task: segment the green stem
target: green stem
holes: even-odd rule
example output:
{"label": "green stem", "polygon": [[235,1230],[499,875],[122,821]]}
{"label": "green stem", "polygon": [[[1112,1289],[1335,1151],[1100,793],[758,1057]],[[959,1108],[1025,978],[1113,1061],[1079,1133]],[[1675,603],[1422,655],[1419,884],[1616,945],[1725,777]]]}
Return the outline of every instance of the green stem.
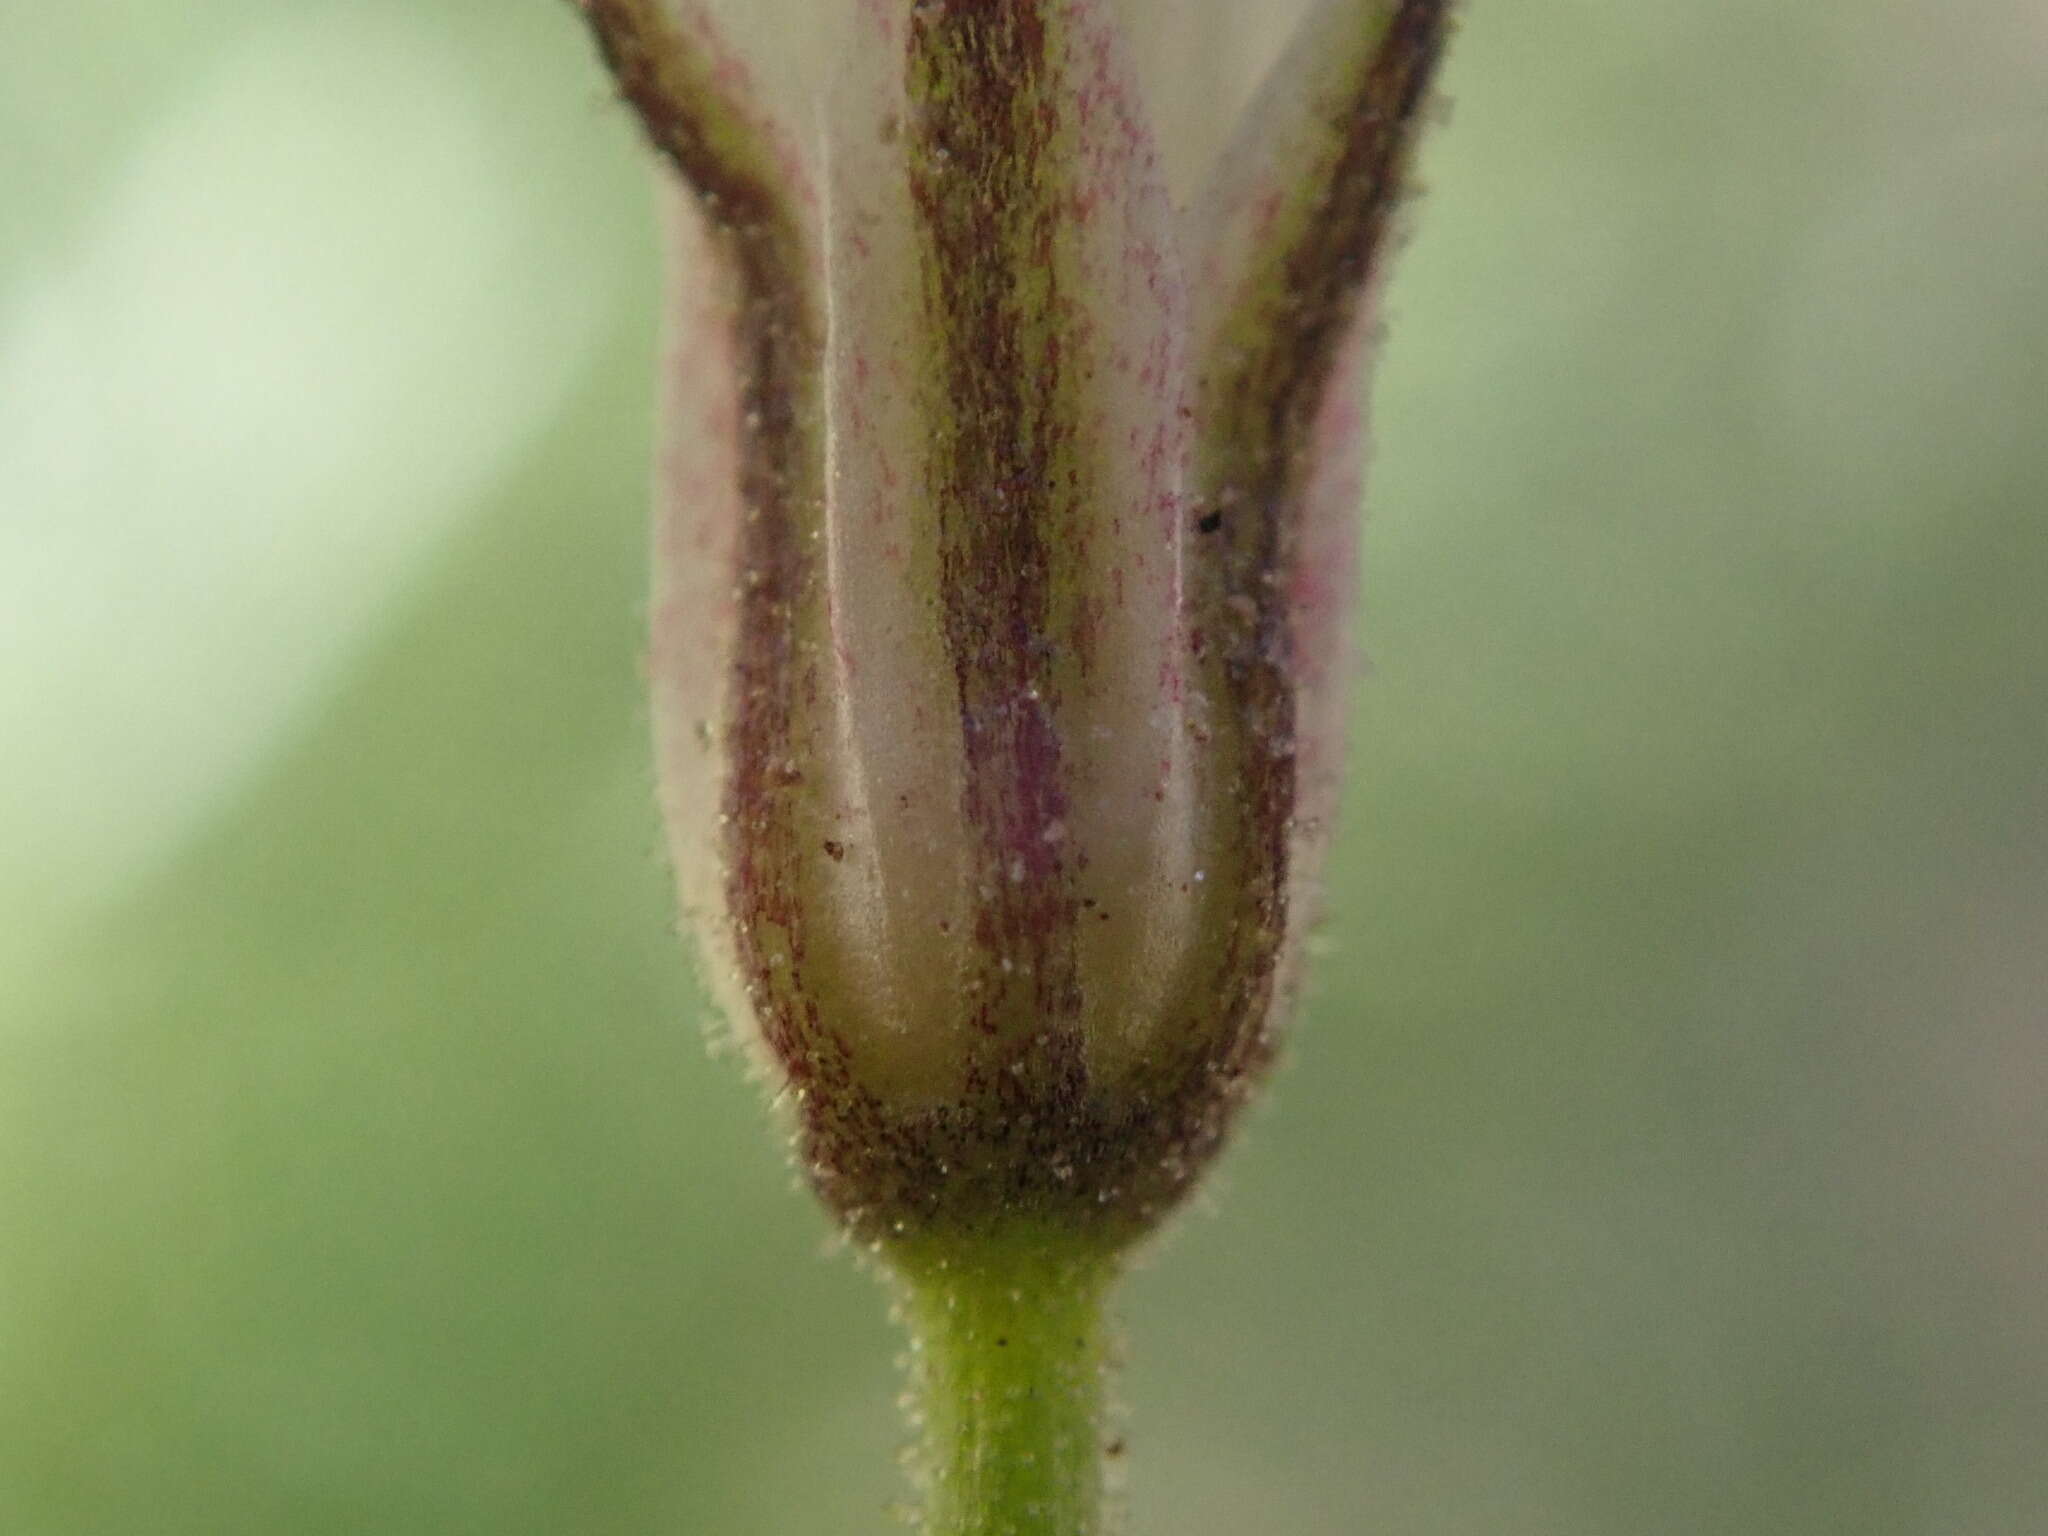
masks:
{"label": "green stem", "polygon": [[1103,1527],[1105,1329],[1102,1302],[1116,1266],[1098,1254],[1077,1255],[1027,1242],[938,1255],[897,1253],[894,1258],[912,1343],[911,1392],[912,1419],[921,1425],[922,1536],[1098,1536]]}

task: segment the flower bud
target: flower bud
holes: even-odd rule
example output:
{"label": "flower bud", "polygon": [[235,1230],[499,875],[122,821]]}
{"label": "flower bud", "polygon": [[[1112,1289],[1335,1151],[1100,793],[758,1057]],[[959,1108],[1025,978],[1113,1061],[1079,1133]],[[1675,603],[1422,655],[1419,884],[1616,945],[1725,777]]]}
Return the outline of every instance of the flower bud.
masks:
{"label": "flower bud", "polygon": [[1128,1238],[1186,1192],[1270,1056],[1316,887],[1338,771],[1359,440],[1353,381],[1373,279],[1446,23],[1443,0],[1325,0],[1288,53],[1193,211],[1172,205],[1119,36],[1097,0],[849,0],[851,33],[814,147],[793,149],[700,8],[638,0],[583,0],[603,52],[682,187],[657,511],[652,662],[662,801],[684,900],[735,1028],[797,1114],[805,1168],[825,1200],[863,1237],[1037,1224]]}

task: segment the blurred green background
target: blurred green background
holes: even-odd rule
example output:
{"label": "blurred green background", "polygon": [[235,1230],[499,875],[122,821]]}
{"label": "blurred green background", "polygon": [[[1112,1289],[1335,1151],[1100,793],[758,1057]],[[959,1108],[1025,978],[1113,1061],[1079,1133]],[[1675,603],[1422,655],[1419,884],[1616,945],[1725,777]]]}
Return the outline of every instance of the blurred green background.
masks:
{"label": "blurred green background", "polygon": [[[2037,1536],[2048,1523],[2048,14],[2035,1],[1471,0],[1379,369],[1355,770],[1319,975],[1286,1070],[1205,1202],[1125,1290],[1134,1533],[1727,1533]],[[0,1530],[14,1536],[887,1532],[898,1497],[895,1342],[873,1285],[830,1246],[736,1065],[708,1059],[657,845],[637,662],[657,264],[646,168],[566,6],[543,0],[0,0]]]}

